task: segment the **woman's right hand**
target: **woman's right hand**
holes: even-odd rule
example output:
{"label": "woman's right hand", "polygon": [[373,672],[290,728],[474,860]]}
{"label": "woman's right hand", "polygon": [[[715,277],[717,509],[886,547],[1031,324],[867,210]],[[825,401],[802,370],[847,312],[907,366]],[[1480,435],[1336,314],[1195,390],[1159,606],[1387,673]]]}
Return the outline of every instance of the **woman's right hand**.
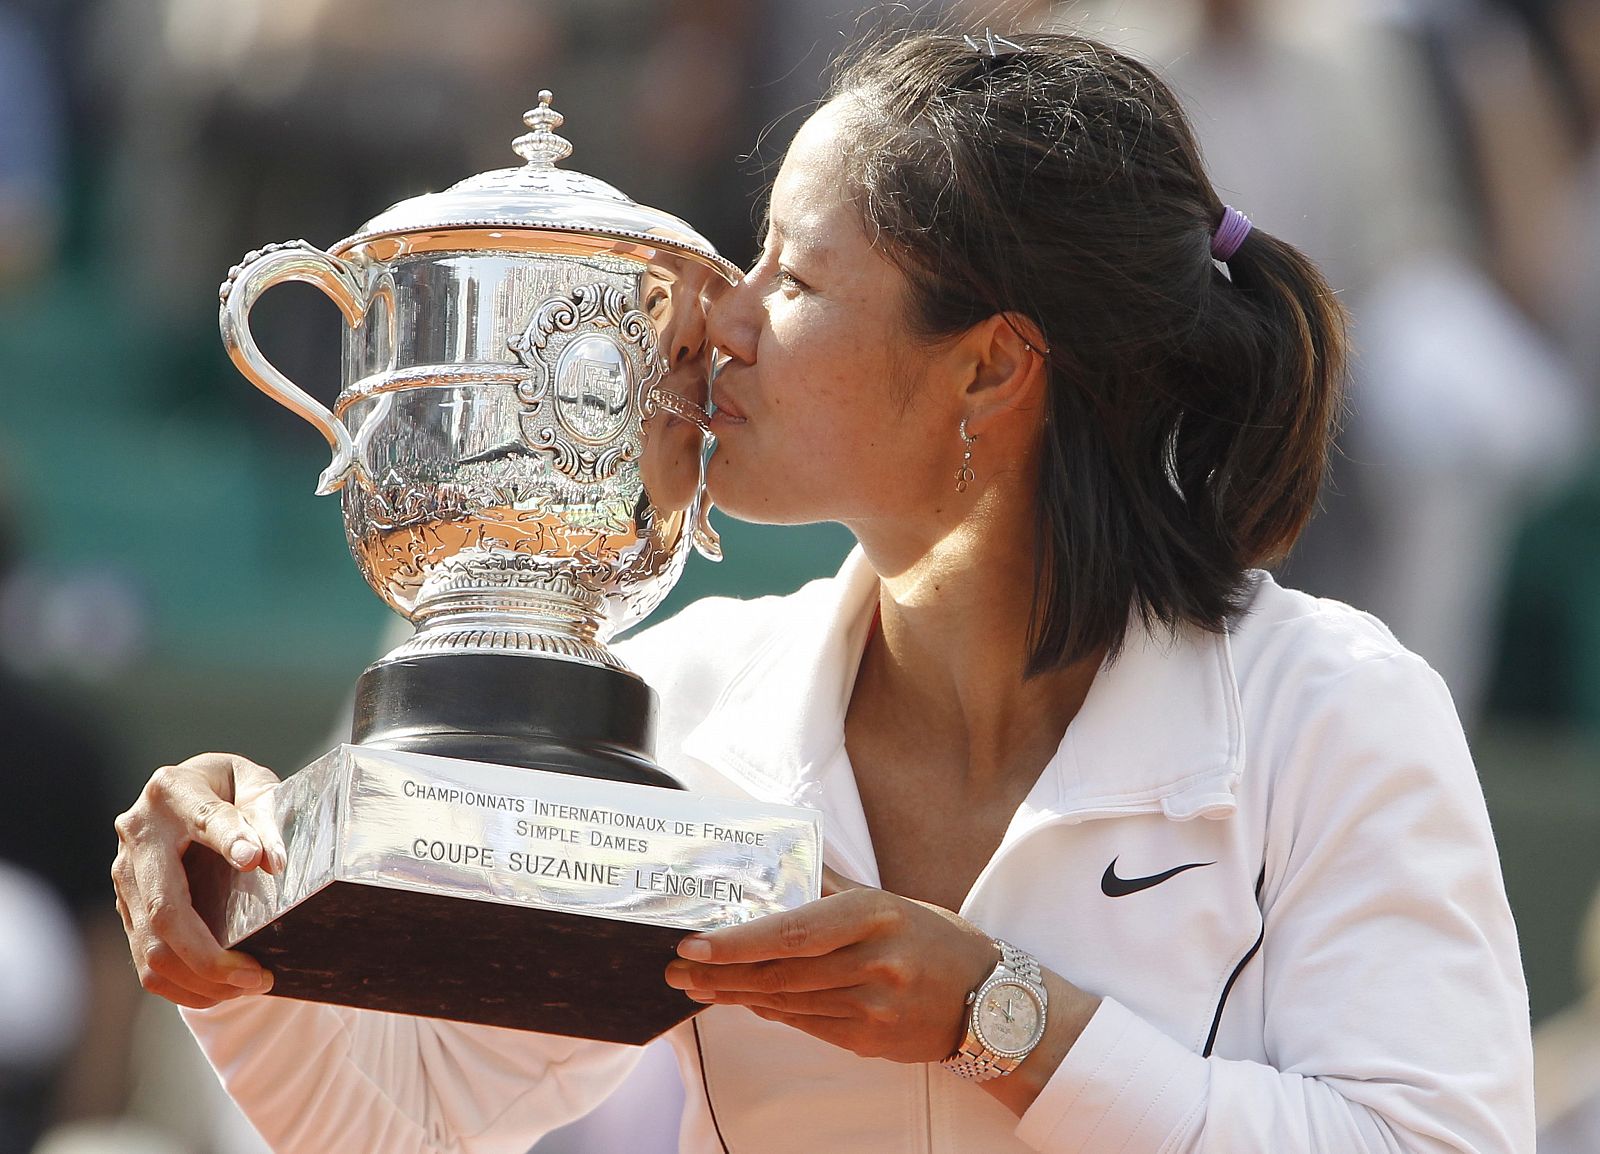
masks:
{"label": "woman's right hand", "polygon": [[116,819],[119,846],[112,869],[118,907],[142,987],[181,1006],[204,1009],[240,995],[265,993],[272,985],[272,975],[246,953],[223,950],[193,905],[183,858],[192,845],[217,853],[239,872],[257,868],[275,872],[283,867],[285,850],[270,817],[268,793],[279,780],[274,773],[238,755],[209,753],[155,771],[133,806]]}

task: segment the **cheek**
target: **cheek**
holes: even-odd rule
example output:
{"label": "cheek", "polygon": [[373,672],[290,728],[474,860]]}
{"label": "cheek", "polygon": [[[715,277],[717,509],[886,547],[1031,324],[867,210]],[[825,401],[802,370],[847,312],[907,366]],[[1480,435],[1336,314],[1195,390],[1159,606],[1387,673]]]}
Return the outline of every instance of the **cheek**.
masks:
{"label": "cheek", "polygon": [[734,518],[764,523],[805,523],[844,517],[859,501],[864,485],[857,464],[860,457],[839,441],[840,430],[831,425],[802,423],[798,404],[789,406],[791,413],[769,404],[761,421],[739,428],[718,441],[707,466],[706,483],[711,502]]}

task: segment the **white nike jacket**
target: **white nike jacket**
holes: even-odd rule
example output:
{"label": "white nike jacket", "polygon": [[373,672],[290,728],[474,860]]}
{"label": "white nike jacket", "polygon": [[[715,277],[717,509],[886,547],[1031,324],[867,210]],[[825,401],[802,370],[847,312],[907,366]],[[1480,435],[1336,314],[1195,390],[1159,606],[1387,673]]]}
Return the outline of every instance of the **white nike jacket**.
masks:
{"label": "white nike jacket", "polygon": [[[734,1007],[711,1007],[670,1034],[688,1090],[680,1147],[695,1154],[863,1151],[954,1154],[1356,1154],[1364,1152],[1533,1154],[1530,1026],[1519,954],[1479,784],[1446,688],[1374,618],[1281,588],[1263,574],[1250,610],[1224,637],[1188,630],[1173,643],[1135,632],[1120,660],[1103,671],[959,912],[1105,1001],[1049,1084],[1021,1120],[943,1068],[861,1058]],[[264,997],[185,1015],[226,1086],[274,1149],[295,1154],[523,1153],[538,1136],[595,1106],[631,1069],[637,1049]],[[872,885],[879,871],[842,739],[845,709],[876,597],[876,578],[857,552],[837,575],[783,598],[702,601],[618,648],[663,700],[657,759],[694,790],[812,806],[823,812],[827,864]]]}

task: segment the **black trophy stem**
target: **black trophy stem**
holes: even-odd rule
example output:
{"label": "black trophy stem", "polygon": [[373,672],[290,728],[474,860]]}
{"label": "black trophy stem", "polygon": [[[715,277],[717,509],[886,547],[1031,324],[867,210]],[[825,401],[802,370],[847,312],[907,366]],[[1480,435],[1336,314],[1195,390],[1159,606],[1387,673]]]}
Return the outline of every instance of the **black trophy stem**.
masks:
{"label": "black trophy stem", "polygon": [[352,741],[356,744],[678,789],[681,785],[652,762],[657,703],[655,692],[636,676],[618,670],[554,657],[471,652],[434,654],[379,663],[365,670],[357,685]]}

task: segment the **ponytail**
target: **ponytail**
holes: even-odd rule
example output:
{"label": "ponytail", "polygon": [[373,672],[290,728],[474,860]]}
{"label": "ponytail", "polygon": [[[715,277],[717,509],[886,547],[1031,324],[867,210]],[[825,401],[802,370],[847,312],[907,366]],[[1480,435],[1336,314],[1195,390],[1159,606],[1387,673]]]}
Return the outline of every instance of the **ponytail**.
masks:
{"label": "ponytail", "polygon": [[1242,328],[1242,335],[1220,341],[1229,359],[1218,370],[1237,377],[1234,391],[1240,410],[1229,417],[1227,434],[1218,438],[1213,481],[1218,518],[1231,529],[1240,563],[1257,567],[1284,557],[1313,514],[1326,472],[1330,442],[1342,413],[1344,376],[1348,352],[1346,312],[1316,266],[1294,246],[1258,229],[1253,229],[1227,263],[1229,286],[1216,285],[1218,298],[1234,297],[1240,307],[1219,309],[1218,323]]}

